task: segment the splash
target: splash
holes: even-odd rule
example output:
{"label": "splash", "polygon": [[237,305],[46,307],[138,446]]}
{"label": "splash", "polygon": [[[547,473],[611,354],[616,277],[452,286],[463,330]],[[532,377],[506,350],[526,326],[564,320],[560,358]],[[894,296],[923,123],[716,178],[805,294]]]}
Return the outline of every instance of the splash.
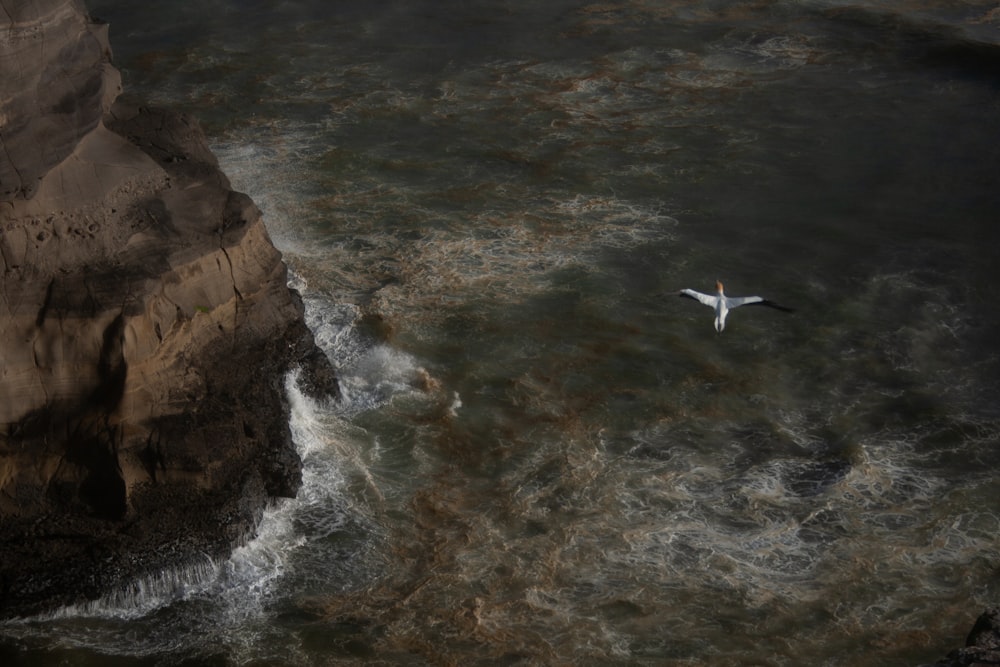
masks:
{"label": "splash", "polygon": [[[270,624],[273,605],[297,585],[297,570],[311,558],[323,558],[322,543],[366,521],[350,500],[346,489],[351,471],[357,471],[359,461],[351,456],[351,448],[338,439],[341,421],[330,407],[305,395],[297,387],[298,372],[291,372],[284,383],[290,406],[290,425],[294,442],[303,462],[303,481],[296,499],[280,499],[265,510],[252,538],[235,548],[228,559],[195,558],[191,562],[150,574],[92,601],[64,607],[54,612],[5,624],[4,633],[30,640],[56,636],[61,645],[83,648],[98,647],[103,651],[119,655],[202,654],[225,648],[234,658],[267,655],[266,643],[287,644],[287,638],[276,638]],[[119,632],[124,627],[146,628],[137,641],[133,632]],[[287,646],[281,658],[293,662],[294,647]],[[188,625],[196,618],[198,627]]]}
{"label": "splash", "polygon": [[66,606],[47,614],[34,617],[30,621],[51,621],[76,618],[97,618],[127,620],[140,618],[168,605],[205,595],[216,588],[226,567],[225,563],[203,555],[187,565],[165,569],[138,579],[96,600]]}

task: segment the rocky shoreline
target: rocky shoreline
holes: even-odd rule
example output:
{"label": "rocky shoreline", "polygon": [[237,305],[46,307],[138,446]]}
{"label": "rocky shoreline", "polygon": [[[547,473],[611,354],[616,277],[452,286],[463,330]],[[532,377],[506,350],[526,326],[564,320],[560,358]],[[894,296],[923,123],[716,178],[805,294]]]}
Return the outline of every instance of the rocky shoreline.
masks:
{"label": "rocky shoreline", "polygon": [[985,610],[977,619],[967,638],[965,647],[953,651],[945,658],[931,665],[925,665],[921,667],[987,667],[993,665],[1000,665],[1000,607],[992,607]]}
{"label": "rocky shoreline", "polygon": [[0,617],[28,615],[95,598],[140,576],[205,555],[221,558],[250,534],[270,498],[295,495],[301,467],[289,433],[284,378],[292,367],[302,368],[306,388],[319,397],[336,395],[333,369],[304,324],[302,300],[287,285],[287,271],[251,198],[231,190],[194,118],[117,101],[121,79],[112,66],[106,27],[92,22],[80,0],[0,1],[0,451]]}
{"label": "rocky shoreline", "polygon": [[[299,367],[306,387],[314,396],[336,396],[335,373],[304,323],[301,299],[287,287],[287,272],[251,199],[231,189],[193,117],[120,100],[120,76],[112,66],[106,26],[92,22],[80,0],[0,0],[0,441],[0,619],[32,615],[96,598],[147,575],[205,557],[223,558],[252,532],[266,504],[277,497],[294,495],[300,482],[300,464],[291,441],[283,383],[288,370]],[[933,667],[1000,665],[1000,608],[991,608],[979,618],[966,643]]]}

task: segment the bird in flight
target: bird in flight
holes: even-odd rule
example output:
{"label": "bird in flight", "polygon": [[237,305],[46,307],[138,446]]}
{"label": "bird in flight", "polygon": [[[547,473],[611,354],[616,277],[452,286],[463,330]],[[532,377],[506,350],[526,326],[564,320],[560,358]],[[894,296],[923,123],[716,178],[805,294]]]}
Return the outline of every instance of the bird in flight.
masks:
{"label": "bird in flight", "polygon": [[689,289],[683,289],[678,292],[678,296],[696,300],[714,309],[715,315],[714,325],[717,332],[721,333],[724,329],[727,316],[730,310],[745,305],[761,305],[792,313],[794,309],[785,307],[758,296],[729,297],[724,294],[724,287],[722,281],[716,281],[716,288],[717,294],[711,295],[702,293]]}

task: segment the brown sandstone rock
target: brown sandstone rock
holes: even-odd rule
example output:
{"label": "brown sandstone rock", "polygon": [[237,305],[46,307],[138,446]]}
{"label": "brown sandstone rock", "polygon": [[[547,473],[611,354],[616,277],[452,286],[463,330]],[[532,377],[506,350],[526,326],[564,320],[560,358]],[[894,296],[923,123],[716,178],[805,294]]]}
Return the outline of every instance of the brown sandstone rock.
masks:
{"label": "brown sandstone rock", "polygon": [[251,199],[230,189],[194,120],[183,115],[111,104],[118,88],[103,27],[92,25],[77,0],[0,1],[0,482],[0,615],[24,614],[98,595],[136,575],[180,563],[197,552],[221,556],[250,532],[268,497],[293,495],[299,483],[299,462],[289,436],[283,379],[291,365],[302,365],[316,394],[337,391],[331,368],[303,322],[301,300],[286,286],[286,270]]}
{"label": "brown sandstone rock", "polygon": [[72,153],[81,139],[96,128],[111,101],[119,93],[120,77],[109,61],[107,27],[90,23],[79,0],[1,0],[0,5],[0,59],[3,75],[0,79],[0,154],[6,159],[0,160],[0,201],[31,197],[43,176]]}

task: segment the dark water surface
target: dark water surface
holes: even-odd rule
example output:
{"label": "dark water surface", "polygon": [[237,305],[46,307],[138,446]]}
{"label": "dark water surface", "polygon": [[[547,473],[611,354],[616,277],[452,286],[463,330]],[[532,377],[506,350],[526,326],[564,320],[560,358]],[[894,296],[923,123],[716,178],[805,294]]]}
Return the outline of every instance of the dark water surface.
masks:
{"label": "dark water surface", "polygon": [[[341,374],[346,399],[337,405],[313,405],[288,382],[306,474],[300,497],[269,510],[257,537],[225,563],[193,562],[95,604],[4,627],[4,665],[353,664],[915,665],[959,646],[981,606],[1000,601],[1000,485],[996,473],[1000,419],[1000,319],[992,295],[1000,236],[1000,13],[995,2],[460,2],[96,2],[90,10],[111,23],[112,43],[129,91],[154,103],[187,110],[200,118],[233,184],[255,198],[307,301],[310,324]],[[718,277],[732,294],[761,293],[798,310],[739,309],[716,336],[709,309],[671,295],[682,286],[709,292]]]}

